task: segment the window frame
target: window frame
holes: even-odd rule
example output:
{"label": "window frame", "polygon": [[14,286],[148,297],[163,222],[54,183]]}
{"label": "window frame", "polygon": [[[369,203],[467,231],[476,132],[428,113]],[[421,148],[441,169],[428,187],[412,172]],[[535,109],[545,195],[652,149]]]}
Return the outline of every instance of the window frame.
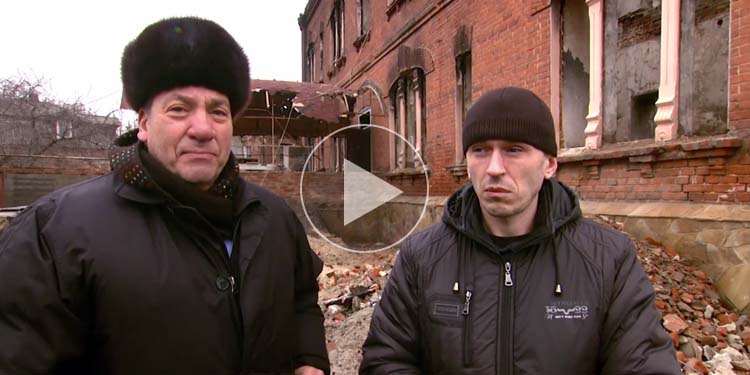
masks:
{"label": "window frame", "polygon": [[464,121],[466,114],[472,103],[472,55],[470,50],[462,53],[456,56],[456,101],[455,99],[456,133],[455,162],[457,165],[465,163],[465,156],[463,152],[462,141],[462,134]]}
{"label": "window frame", "polygon": [[334,0],[333,7],[330,18],[330,22],[332,39],[332,47],[333,51],[332,56],[332,61],[335,65],[340,58],[344,56],[344,36],[345,32],[344,5],[344,0]]}
{"label": "window frame", "polygon": [[[413,68],[403,72],[393,84],[390,91],[392,114],[391,120],[395,127],[394,131],[412,144],[421,158],[426,169],[428,164],[427,157],[427,135],[426,92],[426,77],[422,68]],[[413,149],[405,144],[401,137],[393,136],[395,149],[393,154],[395,169],[400,170],[415,169],[419,167],[417,163],[418,159]]]}

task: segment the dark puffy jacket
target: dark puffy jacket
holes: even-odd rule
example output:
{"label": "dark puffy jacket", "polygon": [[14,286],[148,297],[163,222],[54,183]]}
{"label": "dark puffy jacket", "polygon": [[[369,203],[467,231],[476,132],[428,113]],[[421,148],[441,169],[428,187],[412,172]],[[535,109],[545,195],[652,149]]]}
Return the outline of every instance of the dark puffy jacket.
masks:
{"label": "dark puffy jacket", "polygon": [[[376,307],[364,348],[360,374],[645,374],[680,374],[672,342],[661,326],[660,315],[654,307],[654,291],[637,259],[633,245],[627,236],[582,218],[575,194],[556,180],[546,180],[541,190],[535,228],[530,235],[503,248],[498,248],[483,228],[478,200],[470,184],[449,198],[442,221],[408,238],[403,244],[381,301]],[[562,294],[558,295],[554,291],[559,282]]]}
{"label": "dark puffy jacket", "polygon": [[303,228],[291,209],[278,196],[246,182],[237,212],[242,216],[235,230],[233,250],[239,255],[238,270],[232,270],[221,239],[207,231],[208,224],[193,208],[167,205],[159,198],[125,184],[117,174],[112,173],[54,193],[38,201],[16,218],[0,238],[0,374],[213,374],[292,374],[296,366],[307,364],[329,371],[321,313],[317,303],[318,287],[316,279],[323,265],[310,249]]}

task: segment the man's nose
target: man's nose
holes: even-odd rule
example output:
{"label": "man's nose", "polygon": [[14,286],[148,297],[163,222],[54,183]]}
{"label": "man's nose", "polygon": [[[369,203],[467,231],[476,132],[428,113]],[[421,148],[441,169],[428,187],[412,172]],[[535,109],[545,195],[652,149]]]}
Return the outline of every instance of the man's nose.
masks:
{"label": "man's nose", "polygon": [[188,135],[196,140],[205,141],[212,139],[215,134],[215,130],[209,114],[205,109],[198,109],[189,117],[190,125],[188,131]]}
{"label": "man's nose", "polygon": [[500,150],[493,150],[486,173],[493,176],[497,176],[507,173],[504,165],[504,160]]}

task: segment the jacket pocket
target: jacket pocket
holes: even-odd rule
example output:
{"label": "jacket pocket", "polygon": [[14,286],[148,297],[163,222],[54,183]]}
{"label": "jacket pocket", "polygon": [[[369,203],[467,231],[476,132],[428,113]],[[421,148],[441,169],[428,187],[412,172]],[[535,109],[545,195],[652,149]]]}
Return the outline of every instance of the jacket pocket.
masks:
{"label": "jacket pocket", "polygon": [[428,332],[429,337],[427,354],[432,358],[430,362],[433,366],[432,370],[451,369],[463,369],[472,365],[472,343],[471,330],[472,326],[470,306],[470,300],[471,292],[450,294],[436,294],[428,297],[426,306],[429,319]]}
{"label": "jacket pocket", "polygon": [[462,315],[464,300],[460,294],[436,294],[427,298],[427,313],[431,322],[439,325],[457,327],[463,327],[464,315]]}

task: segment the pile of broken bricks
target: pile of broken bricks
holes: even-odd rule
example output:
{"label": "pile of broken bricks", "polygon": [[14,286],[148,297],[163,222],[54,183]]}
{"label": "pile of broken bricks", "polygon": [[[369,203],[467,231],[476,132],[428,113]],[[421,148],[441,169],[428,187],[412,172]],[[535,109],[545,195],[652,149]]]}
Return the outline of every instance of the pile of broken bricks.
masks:
{"label": "pile of broken bricks", "polygon": [[378,265],[367,264],[359,265],[349,268],[333,268],[326,266],[321,274],[321,282],[320,303],[325,310],[326,316],[336,322],[341,322],[350,314],[366,307],[374,306],[378,301],[390,273],[391,260],[387,259],[385,263]]}
{"label": "pile of broken bricks", "polygon": [[[739,314],[729,309],[721,302],[719,293],[712,281],[704,272],[682,260],[675,250],[664,246],[657,241],[648,238],[643,241],[636,241],[638,257],[656,292],[655,306],[663,315],[662,324],[671,337],[677,353],[677,358],[685,374],[738,375],[750,374],[750,361],[748,354],[750,343],[750,323],[747,316]],[[621,231],[621,225],[602,218],[597,218],[601,222]]]}
{"label": "pile of broken bricks", "polygon": [[[655,306],[663,315],[662,324],[672,338],[682,370],[686,374],[737,375],[750,375],[750,323],[747,316],[739,314],[727,308],[722,302],[711,279],[703,271],[684,262],[675,250],[668,248],[651,238],[644,241],[636,241],[638,256],[656,292]],[[320,277],[321,290],[320,303],[325,312],[327,329],[336,329],[348,316],[361,309],[375,305],[379,300],[388,278],[393,260],[390,254],[374,264],[363,264],[348,268],[326,265]],[[597,218],[599,222],[620,229],[620,225],[602,218]]]}
{"label": "pile of broken bricks", "polygon": [[656,306],[663,316],[663,326],[671,336],[677,352],[677,357],[686,374],[750,374],[750,359],[748,359],[748,345],[750,345],[750,323],[747,316],[738,314],[727,309],[721,302],[716,288],[703,272],[682,262],[674,250],[662,247],[658,242],[652,240],[638,243],[639,256],[656,293]]}

